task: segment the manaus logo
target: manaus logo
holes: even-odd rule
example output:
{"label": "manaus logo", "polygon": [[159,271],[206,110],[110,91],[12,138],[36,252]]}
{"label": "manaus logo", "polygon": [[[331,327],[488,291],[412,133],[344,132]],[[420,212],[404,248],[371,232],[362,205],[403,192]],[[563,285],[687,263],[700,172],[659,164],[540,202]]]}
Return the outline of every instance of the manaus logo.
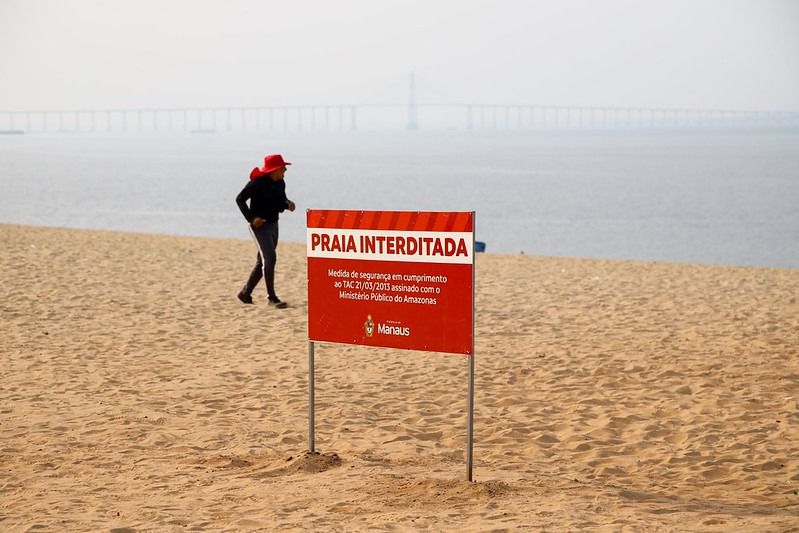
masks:
{"label": "manaus logo", "polygon": [[372,319],[371,315],[368,315],[366,320],[364,324],[364,330],[367,337],[372,337],[374,333],[374,323]]}
{"label": "manaus logo", "polygon": [[[409,337],[411,333],[410,327],[404,327],[397,325],[393,325],[381,323],[375,324],[371,315],[367,315],[367,319],[364,323],[364,330],[366,337],[371,338],[375,334],[396,336]],[[397,324],[399,323],[395,322],[393,323]]]}

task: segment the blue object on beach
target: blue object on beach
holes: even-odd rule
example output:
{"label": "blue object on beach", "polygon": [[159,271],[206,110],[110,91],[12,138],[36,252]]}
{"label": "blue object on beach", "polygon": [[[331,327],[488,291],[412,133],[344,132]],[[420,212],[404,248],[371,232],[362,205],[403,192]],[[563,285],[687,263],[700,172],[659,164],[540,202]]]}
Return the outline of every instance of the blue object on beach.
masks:
{"label": "blue object on beach", "polygon": [[482,241],[475,241],[474,244],[474,251],[477,253],[481,252],[485,252],[486,247],[486,243]]}

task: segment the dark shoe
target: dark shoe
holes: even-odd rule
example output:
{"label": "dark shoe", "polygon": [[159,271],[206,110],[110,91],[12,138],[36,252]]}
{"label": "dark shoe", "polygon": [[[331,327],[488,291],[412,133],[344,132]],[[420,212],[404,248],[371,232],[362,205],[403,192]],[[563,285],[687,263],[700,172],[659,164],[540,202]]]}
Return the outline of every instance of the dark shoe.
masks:
{"label": "dark shoe", "polygon": [[239,292],[237,296],[240,301],[245,304],[253,304],[253,300],[251,296],[252,295],[247,294],[243,292]]}
{"label": "dark shoe", "polygon": [[282,301],[278,298],[274,297],[276,298],[269,297],[268,300],[269,305],[273,306],[280,309],[285,308],[289,305],[286,302]]}

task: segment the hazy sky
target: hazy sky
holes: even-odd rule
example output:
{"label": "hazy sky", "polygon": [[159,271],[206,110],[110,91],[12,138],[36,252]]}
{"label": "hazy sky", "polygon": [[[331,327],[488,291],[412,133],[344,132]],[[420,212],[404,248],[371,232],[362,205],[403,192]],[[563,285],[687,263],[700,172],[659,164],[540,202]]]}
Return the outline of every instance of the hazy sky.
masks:
{"label": "hazy sky", "polygon": [[409,73],[416,72],[418,102],[592,105],[799,110],[799,0],[484,0],[284,0],[280,1],[124,0],[0,0],[0,110],[241,105],[406,102]]}

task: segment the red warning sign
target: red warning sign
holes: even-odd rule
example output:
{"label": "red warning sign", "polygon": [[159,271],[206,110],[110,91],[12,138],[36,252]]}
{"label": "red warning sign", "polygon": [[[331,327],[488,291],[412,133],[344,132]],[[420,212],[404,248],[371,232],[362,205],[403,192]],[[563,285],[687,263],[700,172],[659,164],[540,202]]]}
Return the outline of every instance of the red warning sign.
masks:
{"label": "red warning sign", "polygon": [[464,354],[473,354],[474,282],[474,212],[443,212],[307,210],[307,251],[309,340]]}

